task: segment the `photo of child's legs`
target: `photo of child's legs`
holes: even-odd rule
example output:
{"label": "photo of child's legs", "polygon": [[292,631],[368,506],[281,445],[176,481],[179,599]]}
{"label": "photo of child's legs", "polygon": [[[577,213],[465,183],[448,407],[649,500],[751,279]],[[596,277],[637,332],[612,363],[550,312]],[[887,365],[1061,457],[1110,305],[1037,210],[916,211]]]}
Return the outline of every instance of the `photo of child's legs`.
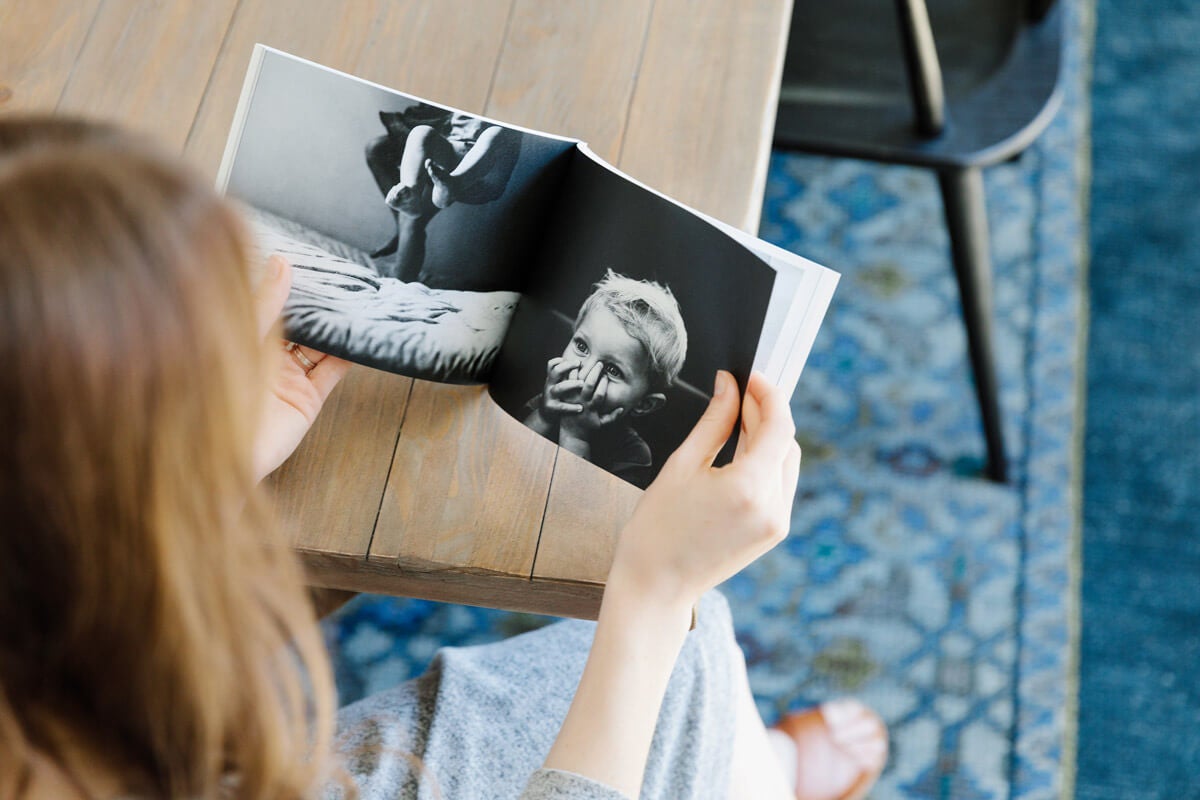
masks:
{"label": "photo of child's legs", "polygon": [[515,132],[495,125],[485,129],[474,142],[449,139],[431,125],[422,124],[411,128],[401,148],[396,145],[397,137],[387,136],[371,141],[366,153],[367,164],[396,221],[396,232],[392,239],[372,254],[379,274],[410,282],[419,280],[425,257],[427,225],[436,214],[456,202],[482,204],[499,198],[505,190],[520,151],[520,136]]}
{"label": "photo of child's legs", "polygon": [[517,132],[496,126],[492,126],[483,131],[455,165],[431,155],[425,162],[425,169],[433,184],[432,201],[438,208],[445,208],[454,202],[480,204],[495,200],[504,192],[519,153],[520,140]]}
{"label": "photo of child's legs", "polygon": [[457,164],[458,157],[450,143],[429,125],[418,125],[412,129],[407,137],[396,171],[396,182],[386,190],[385,202],[394,212],[397,227],[391,261],[377,260],[377,267],[381,274],[408,282],[418,281],[425,256],[426,240],[426,229],[430,220],[440,209],[432,200],[433,184],[425,165],[435,158]]}
{"label": "photo of child's legs", "polygon": [[[434,185],[428,164],[437,164],[443,169],[453,169],[459,165],[460,157],[448,140],[429,125],[419,125],[410,130],[398,170],[398,184],[389,191],[387,203],[402,213],[416,214],[427,213],[431,215],[450,203],[438,204],[433,201]],[[410,198],[406,190],[415,190]]]}
{"label": "photo of child's legs", "polygon": [[[399,180],[399,166],[404,150],[404,143],[395,137],[385,134],[370,140],[365,149],[365,161],[382,196],[386,197],[391,189]],[[369,254],[372,260],[395,254],[398,241],[398,237],[394,231],[389,241]],[[393,219],[398,213],[392,210]]]}

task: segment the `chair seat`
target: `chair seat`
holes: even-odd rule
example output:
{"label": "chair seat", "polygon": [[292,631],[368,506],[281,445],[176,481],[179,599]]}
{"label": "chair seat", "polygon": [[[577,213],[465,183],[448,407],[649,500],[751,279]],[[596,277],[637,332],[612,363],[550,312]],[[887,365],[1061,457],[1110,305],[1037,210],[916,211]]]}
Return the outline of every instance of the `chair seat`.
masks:
{"label": "chair seat", "polygon": [[942,135],[927,139],[916,133],[894,5],[880,0],[796,0],[774,137],[779,146],[812,152],[931,167],[987,166],[1017,155],[1042,131],[1057,109],[1062,29],[1062,4],[1056,4],[1036,23],[1025,18],[1020,4],[1007,0],[930,0],[928,8],[944,82],[947,123]]}

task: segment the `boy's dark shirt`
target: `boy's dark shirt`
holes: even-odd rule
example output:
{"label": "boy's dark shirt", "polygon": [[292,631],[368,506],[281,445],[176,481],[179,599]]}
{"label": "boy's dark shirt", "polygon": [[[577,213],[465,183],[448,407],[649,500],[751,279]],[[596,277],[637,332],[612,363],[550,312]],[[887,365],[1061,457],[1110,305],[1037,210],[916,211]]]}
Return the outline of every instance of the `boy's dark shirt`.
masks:
{"label": "boy's dark shirt", "polygon": [[[643,489],[647,487],[654,477],[652,453],[647,443],[627,421],[621,420],[596,431],[589,441],[590,456],[587,460],[613,474]],[[525,405],[528,414],[541,408],[542,395],[538,394]],[[551,438],[556,438],[557,431]]]}

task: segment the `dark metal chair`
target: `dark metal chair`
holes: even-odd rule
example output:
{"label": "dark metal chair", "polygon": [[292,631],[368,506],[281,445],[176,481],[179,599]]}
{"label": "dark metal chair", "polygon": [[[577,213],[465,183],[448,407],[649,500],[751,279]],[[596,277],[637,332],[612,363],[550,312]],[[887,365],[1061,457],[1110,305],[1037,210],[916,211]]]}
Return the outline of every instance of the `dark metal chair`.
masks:
{"label": "dark metal chair", "polygon": [[780,148],[928,167],[937,171],[963,310],[969,352],[987,447],[987,476],[1004,483],[1007,467],[992,350],[991,268],[982,169],[1020,154],[1046,127],[1060,103],[1059,79],[1063,38],[1063,4],[1050,0],[928,0],[894,0],[892,9],[884,0],[795,0],[774,142]]}

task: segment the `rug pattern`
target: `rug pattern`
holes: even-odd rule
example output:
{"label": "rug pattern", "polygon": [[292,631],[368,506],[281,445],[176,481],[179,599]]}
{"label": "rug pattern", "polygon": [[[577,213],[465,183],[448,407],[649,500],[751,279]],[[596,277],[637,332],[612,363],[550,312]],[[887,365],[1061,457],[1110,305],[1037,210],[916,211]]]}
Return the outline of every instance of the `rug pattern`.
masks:
{"label": "rug pattern", "polygon": [[[1086,137],[1086,13],[1069,2],[1071,32],[1064,107],[1049,131],[1018,161],[986,172],[995,278],[996,351],[1014,482],[1001,488],[981,479],[983,448],[940,202],[933,175],[920,170],[783,154],[771,160],[761,236],[838,270],[844,277],[792,404],[806,458],[789,540],[723,587],[730,600],[759,706],[767,719],[830,697],[854,693],[880,710],[891,727],[893,755],[873,798],[1056,798],[1069,784],[1075,587],[1070,566],[1077,534],[1079,394],[1082,277],[1081,218],[1085,173],[1078,155]],[[488,642],[544,623],[543,618],[418,601],[363,597],[327,624],[343,703],[419,673],[439,646]]]}

